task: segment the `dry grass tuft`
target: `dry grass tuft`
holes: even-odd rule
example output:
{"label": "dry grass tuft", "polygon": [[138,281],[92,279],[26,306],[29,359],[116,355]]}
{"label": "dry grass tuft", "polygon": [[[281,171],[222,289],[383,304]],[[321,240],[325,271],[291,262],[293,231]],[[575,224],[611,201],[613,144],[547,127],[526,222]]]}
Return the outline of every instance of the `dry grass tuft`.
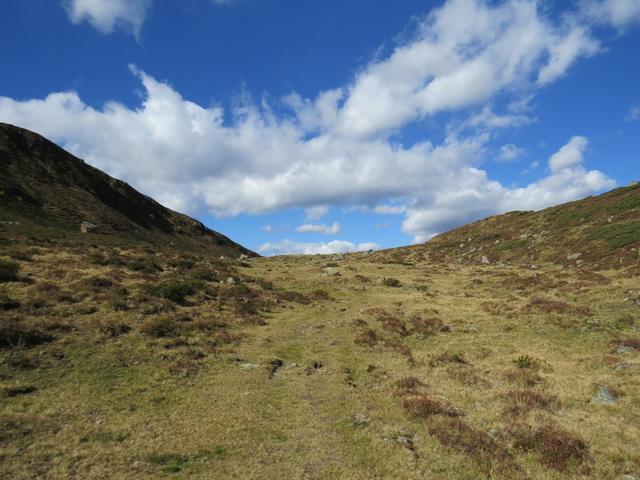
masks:
{"label": "dry grass tuft", "polygon": [[413,395],[417,395],[419,389],[426,386],[422,381],[415,377],[405,377],[395,382],[394,395],[399,396]]}
{"label": "dry grass tuft", "polygon": [[368,329],[358,335],[354,341],[356,344],[371,347],[375,347],[381,339],[380,335],[375,331],[371,329]]}
{"label": "dry grass tuft", "polygon": [[550,411],[557,411],[561,405],[557,396],[545,393],[528,390],[512,390],[502,395],[503,399],[507,401],[508,405],[504,409],[503,413],[506,418],[512,418],[524,415],[535,409]]}
{"label": "dry grass tuft", "polygon": [[440,415],[450,417],[457,417],[462,416],[465,414],[458,409],[440,400],[433,399],[423,393],[422,395],[411,398],[405,400],[403,404],[405,412],[410,416],[416,418],[425,419],[435,415]]}

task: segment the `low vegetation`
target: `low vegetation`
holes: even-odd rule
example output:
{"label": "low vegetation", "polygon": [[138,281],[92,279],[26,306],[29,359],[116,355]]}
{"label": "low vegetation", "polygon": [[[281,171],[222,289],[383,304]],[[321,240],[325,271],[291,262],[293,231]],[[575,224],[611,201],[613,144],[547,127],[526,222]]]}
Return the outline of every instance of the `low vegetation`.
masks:
{"label": "low vegetation", "polygon": [[[640,478],[637,372],[640,364],[640,245],[633,239],[638,188],[630,189],[537,213],[518,212],[480,222],[436,239],[429,248],[418,245],[396,250],[332,256],[248,258],[119,240],[106,244],[95,237],[60,239],[0,232],[0,478],[83,478],[178,479],[242,478],[537,479],[586,478],[612,480]],[[324,268],[334,268],[340,275],[324,275]]]}

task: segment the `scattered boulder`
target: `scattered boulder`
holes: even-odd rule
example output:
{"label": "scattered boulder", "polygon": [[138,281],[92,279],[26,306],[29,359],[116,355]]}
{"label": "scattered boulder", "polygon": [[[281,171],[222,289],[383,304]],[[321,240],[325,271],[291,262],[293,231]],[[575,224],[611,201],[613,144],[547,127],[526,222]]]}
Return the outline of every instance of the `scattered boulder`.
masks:
{"label": "scattered boulder", "polygon": [[579,253],[575,253],[567,255],[567,260],[570,261],[578,260],[582,255],[582,253],[578,252]]}
{"label": "scattered boulder", "polygon": [[598,385],[596,394],[591,398],[590,403],[595,404],[600,404],[611,405],[617,403],[617,394],[605,386],[603,385]]}
{"label": "scattered boulder", "polygon": [[83,221],[80,225],[80,231],[83,233],[89,233],[95,230],[97,227],[96,225],[91,223],[87,221]]}
{"label": "scattered boulder", "polygon": [[489,264],[491,263],[488,257],[483,255],[481,259],[482,264]]}
{"label": "scattered boulder", "polygon": [[363,414],[357,414],[354,416],[353,423],[354,425],[359,426],[367,424],[370,422],[370,418],[367,416]]}
{"label": "scattered boulder", "polygon": [[339,273],[337,269],[333,267],[327,267],[323,269],[323,274],[327,276],[334,276],[339,275]]}
{"label": "scattered boulder", "polygon": [[240,363],[239,366],[241,368],[244,370],[251,370],[259,368],[259,365],[250,363]]}
{"label": "scattered boulder", "polygon": [[234,278],[233,277],[229,277],[226,279],[226,283],[230,285],[234,285],[236,282]]}

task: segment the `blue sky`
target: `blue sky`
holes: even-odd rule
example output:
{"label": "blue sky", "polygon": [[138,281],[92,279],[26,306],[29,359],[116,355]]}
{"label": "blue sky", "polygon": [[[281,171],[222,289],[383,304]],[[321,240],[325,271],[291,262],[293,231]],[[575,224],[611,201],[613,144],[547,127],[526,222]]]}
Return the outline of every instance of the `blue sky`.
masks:
{"label": "blue sky", "polygon": [[488,215],[516,209],[537,209],[589,195],[638,179],[640,136],[640,0],[584,0],[573,2],[521,0],[495,1],[469,0],[426,1],[356,0],[5,0],[0,21],[0,120],[38,131],[99,168],[126,181],[170,207],[190,214],[261,254],[334,252],[395,246],[424,241],[442,231]]}

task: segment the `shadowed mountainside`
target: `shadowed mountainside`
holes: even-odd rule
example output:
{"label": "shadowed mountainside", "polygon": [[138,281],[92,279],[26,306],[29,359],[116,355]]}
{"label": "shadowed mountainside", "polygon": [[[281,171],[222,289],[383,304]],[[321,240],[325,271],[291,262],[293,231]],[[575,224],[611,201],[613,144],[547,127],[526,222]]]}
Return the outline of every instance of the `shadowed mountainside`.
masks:
{"label": "shadowed mountainside", "polygon": [[226,237],[205,227],[201,222],[166,208],[154,200],[140,193],[124,182],[113,178],[72,155],[40,135],[18,127],[0,123],[0,214],[1,228],[9,229],[15,233],[35,233],[40,237],[46,231],[46,237],[52,238],[78,233],[82,222],[88,222],[96,226],[91,236],[93,242],[105,237],[118,237],[128,240],[143,240],[152,244],[174,246],[199,250],[206,249],[232,255],[245,254],[256,255]]}

